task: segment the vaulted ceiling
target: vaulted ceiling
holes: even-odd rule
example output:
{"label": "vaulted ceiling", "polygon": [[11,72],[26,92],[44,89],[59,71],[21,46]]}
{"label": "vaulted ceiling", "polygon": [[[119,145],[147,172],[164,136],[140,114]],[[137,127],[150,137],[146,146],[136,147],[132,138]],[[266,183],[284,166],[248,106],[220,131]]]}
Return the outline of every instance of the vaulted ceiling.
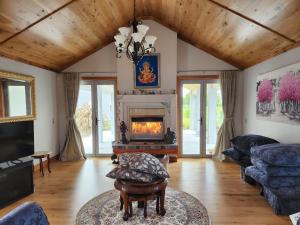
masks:
{"label": "vaulted ceiling", "polygon": [[[136,0],[137,15],[145,19],[152,19],[177,32],[179,38],[241,69],[249,67],[295,47],[300,46],[300,0]],[[0,55],[6,57],[55,71],[61,71],[83,58],[96,51],[113,41],[113,37],[117,31],[118,27],[126,25],[132,19],[133,11],[133,0],[4,0],[0,0]]]}

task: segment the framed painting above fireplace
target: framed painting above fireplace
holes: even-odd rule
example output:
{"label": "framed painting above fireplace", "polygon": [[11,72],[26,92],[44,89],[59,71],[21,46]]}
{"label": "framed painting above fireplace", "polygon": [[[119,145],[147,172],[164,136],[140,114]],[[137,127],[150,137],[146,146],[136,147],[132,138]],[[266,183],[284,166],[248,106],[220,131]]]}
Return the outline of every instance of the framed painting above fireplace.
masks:
{"label": "framed painting above fireplace", "polygon": [[140,88],[159,88],[160,86],[160,81],[159,60],[159,54],[153,54],[149,55],[145,55],[134,67],[134,80],[135,88],[139,89]]}

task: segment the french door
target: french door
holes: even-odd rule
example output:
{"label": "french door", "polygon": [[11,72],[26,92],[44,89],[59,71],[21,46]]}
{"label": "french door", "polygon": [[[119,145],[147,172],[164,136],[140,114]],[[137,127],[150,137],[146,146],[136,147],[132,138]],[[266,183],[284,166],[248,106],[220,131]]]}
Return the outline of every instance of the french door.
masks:
{"label": "french door", "polygon": [[215,79],[213,80],[191,79],[185,80],[183,77],[180,81],[180,118],[181,152],[183,156],[192,156],[207,157],[211,155],[214,151],[217,137],[217,133],[223,121],[222,101],[219,80]]}
{"label": "french door", "polygon": [[78,128],[81,134],[86,155],[90,156],[97,155],[108,155],[112,154],[112,143],[115,139],[116,119],[115,120],[116,103],[116,80],[82,80],[80,86],[79,94],[75,117]]}

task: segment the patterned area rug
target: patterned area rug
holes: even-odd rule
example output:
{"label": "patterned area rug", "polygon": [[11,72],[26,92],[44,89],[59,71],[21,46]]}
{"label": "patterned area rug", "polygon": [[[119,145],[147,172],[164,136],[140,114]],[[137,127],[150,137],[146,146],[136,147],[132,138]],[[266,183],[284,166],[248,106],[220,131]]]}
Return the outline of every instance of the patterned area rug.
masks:
{"label": "patterned area rug", "polygon": [[119,192],[115,190],[108,191],[92,199],[83,206],[78,213],[76,219],[76,225],[149,225],[209,225],[209,219],[206,208],[202,205],[200,201],[187,193],[169,188],[167,188],[166,195],[166,201],[165,205],[166,213],[163,217],[156,214],[155,205],[155,201],[149,202],[147,210],[149,216],[145,219],[143,216],[143,209],[138,209],[136,203],[133,204],[133,216],[128,219],[128,221],[123,221],[123,211],[119,210],[120,205],[119,196]]}

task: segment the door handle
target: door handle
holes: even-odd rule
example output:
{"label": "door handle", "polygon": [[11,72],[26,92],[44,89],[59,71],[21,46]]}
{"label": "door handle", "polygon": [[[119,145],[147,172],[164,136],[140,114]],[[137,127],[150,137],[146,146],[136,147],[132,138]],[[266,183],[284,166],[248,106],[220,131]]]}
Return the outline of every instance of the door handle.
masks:
{"label": "door handle", "polygon": [[203,123],[203,117],[201,117],[200,120],[200,124],[202,127]]}
{"label": "door handle", "polygon": [[97,127],[98,125],[98,119],[99,118],[95,117],[95,123]]}

